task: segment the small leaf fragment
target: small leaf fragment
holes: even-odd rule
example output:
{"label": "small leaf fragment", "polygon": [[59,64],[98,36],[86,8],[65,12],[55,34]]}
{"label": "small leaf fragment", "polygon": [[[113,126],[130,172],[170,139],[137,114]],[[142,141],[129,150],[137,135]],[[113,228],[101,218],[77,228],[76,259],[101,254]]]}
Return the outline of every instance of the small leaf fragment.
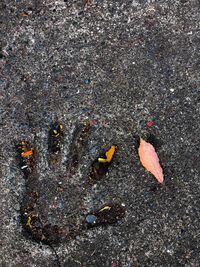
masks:
{"label": "small leaf fragment", "polygon": [[96,159],[94,160],[92,164],[90,173],[88,178],[90,183],[93,183],[101,179],[106,173],[107,172],[110,165],[111,164],[117,149],[116,145],[111,145],[111,147],[100,156]]}
{"label": "small leaf fragment", "polygon": [[145,139],[140,138],[140,145],[138,151],[139,157],[142,165],[152,174],[153,174],[158,181],[159,183],[163,183],[164,179],[163,171],[161,165],[160,165],[158,156],[153,146],[149,143],[144,140]]}
{"label": "small leaf fragment", "polygon": [[109,150],[105,152],[105,154],[106,158],[98,158],[98,161],[103,163],[107,162],[110,163],[113,158],[114,155],[116,151],[116,147],[117,146],[113,145],[109,148]]}

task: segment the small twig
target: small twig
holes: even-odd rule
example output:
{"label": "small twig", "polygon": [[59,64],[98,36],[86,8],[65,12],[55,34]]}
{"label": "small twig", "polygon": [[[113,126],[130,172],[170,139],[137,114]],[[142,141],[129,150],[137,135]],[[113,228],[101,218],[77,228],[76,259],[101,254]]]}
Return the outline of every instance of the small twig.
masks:
{"label": "small twig", "polygon": [[93,256],[97,249],[96,249],[92,252],[91,256]]}
{"label": "small twig", "polygon": [[56,250],[52,244],[48,244],[48,245],[52,250],[56,258],[57,266],[60,267],[61,267],[61,265],[60,261],[59,256]]}

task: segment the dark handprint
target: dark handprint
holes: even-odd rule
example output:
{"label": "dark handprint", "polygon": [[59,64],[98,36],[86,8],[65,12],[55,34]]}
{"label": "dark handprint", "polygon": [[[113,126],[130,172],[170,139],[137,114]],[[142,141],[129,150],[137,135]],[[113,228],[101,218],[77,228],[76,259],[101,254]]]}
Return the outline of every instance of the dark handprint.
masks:
{"label": "dark handprint", "polygon": [[[115,222],[124,217],[125,213],[124,208],[120,205],[115,203],[107,204],[97,210],[85,215],[85,219],[69,219],[63,220],[65,224],[61,224],[61,220],[59,218],[58,223],[52,223],[45,216],[45,205],[47,201],[44,199],[46,194],[50,194],[51,198],[54,194],[55,188],[52,187],[50,179],[40,181],[36,168],[35,149],[28,142],[23,140],[19,143],[18,148],[21,169],[26,179],[26,190],[21,208],[22,223],[25,230],[31,235],[34,240],[50,245],[62,242],[77,234],[94,226],[117,223]],[[83,152],[87,146],[88,140],[91,130],[91,125],[87,122],[76,127],[69,150],[69,156],[66,165],[66,173],[63,177],[67,178],[62,180],[64,181],[68,179],[76,172],[81,160]],[[88,175],[89,179],[85,182],[95,183],[103,178],[107,171],[113,159],[116,149],[116,145],[113,145],[103,153],[91,164],[91,168]],[[49,132],[48,141],[49,164],[51,165],[55,163],[55,161],[61,157],[61,151],[64,135],[64,130],[63,125],[57,121],[52,124]],[[56,187],[56,193],[61,192],[64,185]],[[74,193],[78,196],[79,192],[77,188]],[[80,215],[80,211],[75,213]],[[48,218],[49,213],[47,213]]]}

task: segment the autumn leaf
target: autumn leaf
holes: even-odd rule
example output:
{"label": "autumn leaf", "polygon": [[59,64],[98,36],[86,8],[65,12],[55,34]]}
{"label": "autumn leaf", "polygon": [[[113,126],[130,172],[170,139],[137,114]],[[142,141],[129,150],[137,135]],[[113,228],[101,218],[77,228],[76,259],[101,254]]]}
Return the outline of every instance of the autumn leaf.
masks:
{"label": "autumn leaf", "polygon": [[142,164],[151,174],[153,174],[158,181],[159,183],[163,183],[164,179],[163,171],[160,165],[158,156],[153,146],[149,143],[144,140],[145,139],[140,138],[140,143],[138,151],[139,157]]}

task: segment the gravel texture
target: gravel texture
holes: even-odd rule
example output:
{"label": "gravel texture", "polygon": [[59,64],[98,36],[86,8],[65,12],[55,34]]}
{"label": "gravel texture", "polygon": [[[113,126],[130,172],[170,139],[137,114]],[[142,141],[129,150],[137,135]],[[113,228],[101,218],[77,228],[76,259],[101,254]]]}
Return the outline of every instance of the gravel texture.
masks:
{"label": "gravel texture", "polygon": [[[79,233],[73,238],[54,246],[59,258],[60,267],[160,267],[177,266],[200,267],[200,200],[199,196],[200,184],[199,120],[200,108],[200,49],[200,25],[199,12],[200,4],[198,0],[167,0],[163,1],[133,0],[118,1],[48,0],[0,0],[0,23],[1,32],[0,45],[0,124],[0,150],[1,164],[0,195],[1,218],[0,235],[0,267],[50,267],[59,266],[57,258],[50,247],[33,241],[22,229],[20,217],[20,208],[26,189],[25,180],[19,168],[15,148],[16,143],[21,139],[27,139],[34,145],[36,152],[37,176],[34,186],[40,193],[39,208],[44,220],[67,227],[70,225],[78,227],[86,214],[108,202],[119,202],[125,204],[126,216],[114,226],[98,227]],[[159,186],[155,179],[140,165],[136,145],[137,136],[147,137],[150,133],[156,137],[156,147],[165,175],[165,185]],[[88,120],[93,124],[87,145],[83,149],[79,164],[74,174],[70,175],[66,168],[74,130],[76,126]],[[113,143],[118,145],[117,154],[106,176],[93,186],[87,184],[87,176],[91,163],[103,149],[108,147]],[[61,156],[57,164],[49,167],[47,147],[49,124],[57,118],[64,124],[65,134]],[[58,184],[62,184],[63,192],[57,192]]]}

